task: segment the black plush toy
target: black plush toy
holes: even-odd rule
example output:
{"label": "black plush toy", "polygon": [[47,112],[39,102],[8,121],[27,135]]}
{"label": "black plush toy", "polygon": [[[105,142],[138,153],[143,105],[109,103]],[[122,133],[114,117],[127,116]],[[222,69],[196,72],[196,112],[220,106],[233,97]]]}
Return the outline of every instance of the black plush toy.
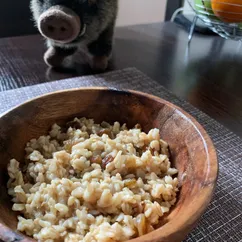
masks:
{"label": "black plush toy", "polygon": [[31,0],[31,8],[35,22],[40,32],[47,40],[48,49],[45,54],[44,57],[46,64],[52,67],[61,67],[65,58],[68,56],[72,55],[79,50],[83,51],[87,54],[90,66],[95,70],[105,70],[108,65],[108,61],[112,51],[112,44],[114,28],[117,14],[118,4],[118,0]]}

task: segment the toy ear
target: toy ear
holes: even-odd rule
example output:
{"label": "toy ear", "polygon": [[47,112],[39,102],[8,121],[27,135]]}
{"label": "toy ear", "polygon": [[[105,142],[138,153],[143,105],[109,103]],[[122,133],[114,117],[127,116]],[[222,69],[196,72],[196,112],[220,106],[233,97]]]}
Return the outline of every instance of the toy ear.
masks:
{"label": "toy ear", "polygon": [[91,5],[96,4],[97,0],[88,0],[89,5]]}

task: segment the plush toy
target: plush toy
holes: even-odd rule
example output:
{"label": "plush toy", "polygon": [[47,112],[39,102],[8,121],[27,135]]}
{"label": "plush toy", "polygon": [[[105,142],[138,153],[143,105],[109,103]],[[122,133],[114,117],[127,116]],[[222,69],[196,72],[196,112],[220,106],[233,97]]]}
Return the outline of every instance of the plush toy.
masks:
{"label": "plush toy", "polygon": [[107,68],[109,59],[112,51],[112,47],[114,28],[117,14],[118,0],[31,0],[31,8],[36,25],[42,35],[46,38],[48,49],[45,54],[44,57],[46,64],[52,67],[62,67],[64,59],[69,56],[73,55],[76,51],[81,50],[87,54],[90,66],[95,70],[104,70]]}

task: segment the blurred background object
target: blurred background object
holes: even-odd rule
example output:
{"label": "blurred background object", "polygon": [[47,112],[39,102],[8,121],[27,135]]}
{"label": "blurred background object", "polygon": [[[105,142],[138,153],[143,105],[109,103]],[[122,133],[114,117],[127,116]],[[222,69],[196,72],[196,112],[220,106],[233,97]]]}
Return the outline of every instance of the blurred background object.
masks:
{"label": "blurred background object", "polygon": [[227,39],[242,40],[242,0],[187,0],[190,6],[195,13],[197,17],[203,21],[206,26],[216,33],[223,37]]}
{"label": "blurred background object", "polygon": [[[205,34],[214,34],[214,32],[200,19],[194,19],[196,16],[196,14],[187,0],[176,0],[177,4],[173,7],[176,7],[176,9],[173,8],[173,11],[171,15],[171,13],[166,15],[166,20],[169,21],[176,22],[176,23],[181,25],[182,26],[188,31],[190,31],[193,23],[195,23],[194,27],[194,31],[197,32]],[[170,12],[172,8],[170,6]],[[167,10],[168,12],[168,7]]]}
{"label": "blurred background object", "polygon": [[31,16],[29,8],[29,4],[30,0],[22,0],[18,1],[14,0],[1,0],[0,3],[0,37],[18,36],[22,35],[31,34],[37,33],[37,29],[34,26],[32,21],[31,20]]}
{"label": "blurred background object", "polygon": [[[25,35],[34,34],[38,32],[34,26],[31,20],[31,16],[29,8],[29,4],[30,0],[23,0],[19,1],[13,0],[1,0],[0,5],[0,37],[7,37]],[[117,22],[117,26],[124,26],[138,24],[148,23],[163,22],[165,18],[167,0],[120,0],[119,3],[120,7]],[[177,8],[171,8],[170,3],[168,5],[171,13]],[[173,2],[173,0],[169,0],[168,2]]]}
{"label": "blurred background object", "polygon": [[174,12],[172,16],[169,16],[171,20],[178,23],[188,29],[190,29],[189,42],[192,37],[193,31],[199,32],[207,34],[213,32],[227,39],[242,40],[242,0],[187,0],[183,2]]}

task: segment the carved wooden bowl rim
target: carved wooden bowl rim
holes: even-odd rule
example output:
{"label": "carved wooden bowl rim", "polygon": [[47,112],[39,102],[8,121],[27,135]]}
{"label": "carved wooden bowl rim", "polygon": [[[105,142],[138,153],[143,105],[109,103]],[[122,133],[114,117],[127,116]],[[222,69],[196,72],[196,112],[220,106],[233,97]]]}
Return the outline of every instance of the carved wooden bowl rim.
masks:
{"label": "carved wooden bowl rim", "polygon": [[[196,224],[199,219],[205,211],[209,204],[212,198],[216,185],[218,174],[219,167],[215,148],[211,139],[205,130],[199,122],[193,117],[181,108],[170,102],[156,96],[146,93],[138,91],[127,89],[121,89],[105,87],[83,87],[79,88],[75,88],[56,91],[41,95],[37,97],[30,99],[23,103],[7,111],[0,115],[0,119],[4,117],[5,115],[10,113],[30,102],[60,93],[88,91],[115,92],[123,94],[129,94],[139,97],[143,97],[158,103],[164,104],[178,111],[181,116],[192,125],[199,134],[203,141],[206,152],[208,157],[207,162],[214,168],[209,170],[209,175],[207,174],[210,178],[214,179],[214,183],[210,184],[208,188],[202,190],[199,194],[199,199],[197,199],[197,203],[192,207],[192,213],[190,217],[185,216],[174,219],[165,224],[161,227],[147,234],[137,238],[128,241],[133,242],[160,242],[167,241],[172,242],[173,235],[175,236],[180,233],[185,233],[186,236],[194,226],[191,225]],[[5,225],[0,222],[0,240],[7,237],[6,236],[7,233],[9,238],[15,239],[11,241],[30,242],[36,241],[29,238],[25,238],[18,236],[15,232]],[[188,206],[187,210],[191,209]]]}

